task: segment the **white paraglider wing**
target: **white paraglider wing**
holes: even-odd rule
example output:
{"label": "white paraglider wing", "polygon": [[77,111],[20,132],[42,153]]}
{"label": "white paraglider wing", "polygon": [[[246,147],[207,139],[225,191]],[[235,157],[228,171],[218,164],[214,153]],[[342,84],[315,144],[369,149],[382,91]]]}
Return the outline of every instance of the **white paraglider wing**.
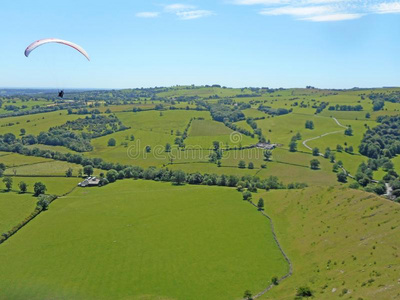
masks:
{"label": "white paraglider wing", "polygon": [[87,52],[80,46],[74,43],[67,41],[59,39],[53,38],[50,38],[46,39],[42,39],[34,42],[26,48],[25,52],[25,56],[28,57],[32,51],[33,51],[40,46],[49,43],[57,43],[65,45],[71,47],[79,52],[83,55],[90,61],[90,58]]}

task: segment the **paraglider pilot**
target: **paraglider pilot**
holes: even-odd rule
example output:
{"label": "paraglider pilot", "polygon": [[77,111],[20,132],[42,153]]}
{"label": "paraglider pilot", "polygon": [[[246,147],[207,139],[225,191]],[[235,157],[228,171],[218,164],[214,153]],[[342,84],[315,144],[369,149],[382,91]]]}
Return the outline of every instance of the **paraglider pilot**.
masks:
{"label": "paraglider pilot", "polygon": [[63,98],[64,94],[64,91],[62,90],[58,93],[58,97]]}

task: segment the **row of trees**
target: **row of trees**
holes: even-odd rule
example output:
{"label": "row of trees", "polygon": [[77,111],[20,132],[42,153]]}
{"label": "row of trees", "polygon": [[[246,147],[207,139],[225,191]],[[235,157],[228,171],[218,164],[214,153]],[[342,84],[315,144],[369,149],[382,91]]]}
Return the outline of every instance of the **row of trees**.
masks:
{"label": "row of trees", "polygon": [[[47,189],[45,185],[41,182],[36,182],[34,185],[34,196],[38,197],[38,196],[46,193]],[[2,181],[5,185],[6,191],[11,191],[13,186],[13,178],[8,176],[5,176]],[[26,193],[27,191],[28,185],[24,182],[22,181],[18,183],[18,185],[20,193]]]}
{"label": "row of trees", "polygon": [[258,108],[258,110],[268,114],[271,115],[278,115],[276,116],[285,115],[290,113],[294,110],[293,109],[279,108],[273,108],[269,106],[261,105]]}
{"label": "row of trees", "polygon": [[329,106],[328,110],[333,111],[362,111],[363,109],[364,108],[360,105],[354,105],[356,106],[348,105],[341,105],[337,104],[334,106]]}
{"label": "row of trees", "polygon": [[314,128],[314,122],[310,120],[307,120],[305,124],[305,128],[308,129],[313,130]]}
{"label": "row of trees", "polygon": [[14,152],[24,155],[48,158],[82,165],[86,174],[90,176],[93,172],[93,167],[107,171],[106,175],[103,174],[102,183],[103,185],[118,179],[129,178],[162,181],[169,181],[178,184],[186,183],[191,184],[195,184],[214,185],[236,187],[240,181],[246,183],[246,186],[254,186],[261,189],[270,189],[285,188],[286,186],[279,181],[277,177],[270,177],[266,179],[262,179],[254,176],[244,176],[240,177],[232,175],[200,174],[201,173],[187,174],[181,171],[174,171],[166,169],[160,169],[152,167],[145,169],[137,166],[125,165],[107,162],[100,158],[89,158],[79,154],[65,153],[61,153],[57,151],[45,150],[37,148],[27,148],[17,141],[13,143],[4,143],[3,138],[0,136],[0,151]]}

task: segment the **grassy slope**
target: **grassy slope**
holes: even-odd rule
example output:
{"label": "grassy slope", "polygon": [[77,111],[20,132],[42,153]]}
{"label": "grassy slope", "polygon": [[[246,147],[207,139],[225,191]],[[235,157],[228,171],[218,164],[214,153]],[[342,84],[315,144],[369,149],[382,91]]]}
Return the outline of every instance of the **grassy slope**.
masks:
{"label": "grassy slope", "polygon": [[[29,215],[35,208],[37,199],[33,197],[29,194],[21,195],[14,192],[8,192],[0,191],[0,234],[1,234],[9,230],[19,222]],[[1,293],[0,296],[1,299]]]}
{"label": "grassy slope", "polygon": [[[39,114],[27,115],[23,116],[0,119],[1,133],[14,133],[17,137],[20,133],[20,129],[25,129],[27,134],[32,134],[37,135],[41,132],[46,132],[49,128],[65,124],[69,120],[73,120],[84,117],[77,115],[68,115],[66,111],[58,111],[54,112],[44,113]],[[15,123],[11,126],[4,126],[10,123]]]}
{"label": "grassy slope", "polygon": [[[260,195],[266,200],[266,211],[274,220],[278,237],[294,265],[294,275],[269,293],[264,299],[293,299],[296,290],[299,286],[306,285],[310,287],[315,291],[316,299],[338,299],[343,289],[347,288],[350,292],[341,299],[396,299],[400,298],[400,287],[399,283],[400,263],[399,255],[400,243],[400,209],[399,205],[382,199],[372,194],[341,188],[314,187],[301,191],[274,191]],[[365,283],[371,279],[375,280],[371,283]],[[335,293],[331,291],[337,289]]]}
{"label": "grassy slope", "polygon": [[51,162],[53,160],[40,157],[26,156],[14,153],[9,153],[6,155],[0,156],[0,163],[4,163],[9,168],[21,166],[30,165],[47,162]]}
{"label": "grassy slope", "polygon": [[7,298],[27,298],[34,299],[53,298],[100,299],[240,299],[244,289],[263,290],[273,275],[282,276],[288,268],[272,238],[267,219],[263,217],[251,206],[242,200],[240,193],[228,188],[193,186],[176,187],[171,184],[129,180],[119,182],[101,189],[79,189],[69,196],[56,201],[49,210],[0,247],[0,258],[3,262],[7,258],[8,264],[0,264],[0,289]]}

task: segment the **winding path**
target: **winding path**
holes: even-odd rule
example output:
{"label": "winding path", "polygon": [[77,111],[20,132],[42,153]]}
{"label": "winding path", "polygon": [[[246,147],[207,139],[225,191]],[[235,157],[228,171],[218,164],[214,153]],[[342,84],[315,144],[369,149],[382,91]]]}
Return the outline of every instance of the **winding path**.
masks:
{"label": "winding path", "polygon": [[[343,132],[343,130],[340,130],[336,131],[323,134],[319,136],[305,140],[304,140],[302,144],[308,149],[311,150],[313,149],[311,147],[307,145],[307,142],[321,138],[329,135]],[[332,117],[332,118],[337,124],[338,125],[343,128],[347,129],[348,127],[341,124],[336,118]],[[324,155],[322,153],[318,153],[322,156]]]}
{"label": "winding path", "polygon": [[[307,145],[307,142],[321,138],[325,136],[342,132],[342,130],[338,131],[337,131],[326,133],[317,137],[312,138],[305,140],[304,140],[302,144],[308,149],[312,151],[312,149],[311,147]],[[392,187],[387,183],[385,183],[386,191],[387,192],[383,195],[390,198],[392,195]],[[355,177],[348,172],[344,167],[341,167],[341,168],[345,174],[349,177],[353,179],[355,179]],[[341,124],[336,118],[332,117],[332,118],[336,123],[338,125],[343,128],[347,129],[348,127]],[[371,182],[375,183],[379,183],[379,181],[372,179],[371,178]],[[323,156],[324,158],[324,154],[320,153],[319,152],[319,156]],[[336,159],[334,162],[336,163]]]}
{"label": "winding path", "polygon": [[[303,146],[312,151],[313,150],[309,145],[308,147],[307,142],[321,138],[326,136],[343,132],[343,130],[337,130],[339,131],[329,132],[316,137],[308,139],[303,141]],[[353,179],[354,179],[354,175],[353,177],[344,167],[340,167],[345,174],[349,177]],[[336,118],[332,117],[332,118],[336,123],[337,125],[346,129],[348,128],[348,127],[341,124]],[[320,157],[321,156],[324,157],[324,154],[322,153],[318,153]],[[336,163],[336,160],[333,161]]]}

